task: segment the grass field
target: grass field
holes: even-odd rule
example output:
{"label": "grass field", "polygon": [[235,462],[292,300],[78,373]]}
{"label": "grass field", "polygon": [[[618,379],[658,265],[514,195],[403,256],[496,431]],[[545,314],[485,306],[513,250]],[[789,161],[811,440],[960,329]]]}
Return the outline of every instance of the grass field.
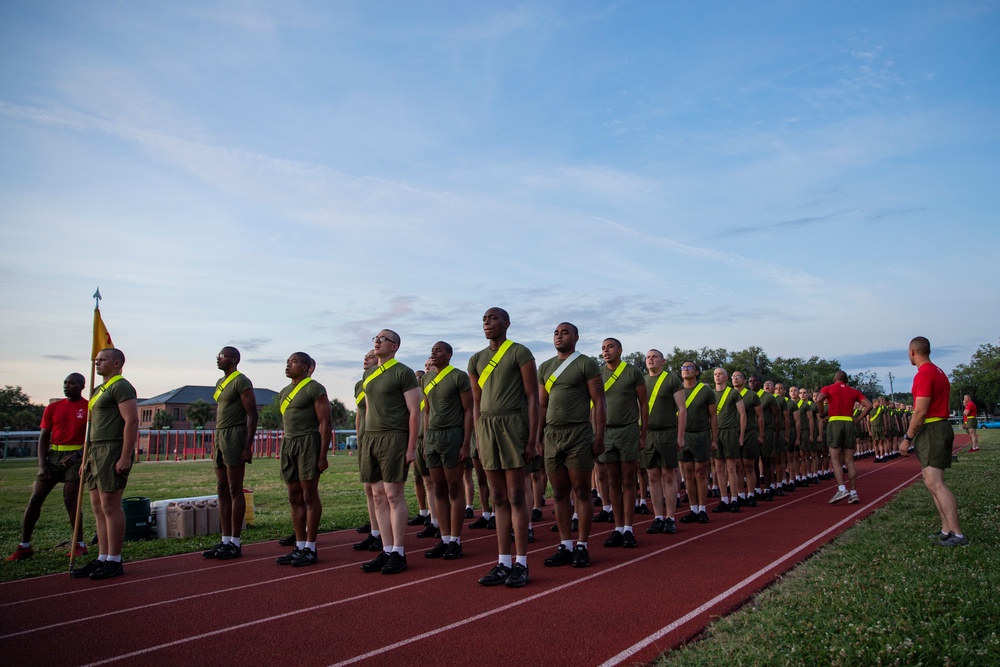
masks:
{"label": "grass field", "polygon": [[961,525],[972,544],[951,550],[935,546],[927,536],[941,527],[931,497],[920,482],[900,493],[893,501],[853,527],[739,611],[710,625],[702,640],[665,655],[658,664],[673,667],[736,665],[961,665],[1000,665],[1000,506],[996,490],[1000,484],[1000,433],[980,432],[981,453],[963,453],[944,478],[958,499]]}

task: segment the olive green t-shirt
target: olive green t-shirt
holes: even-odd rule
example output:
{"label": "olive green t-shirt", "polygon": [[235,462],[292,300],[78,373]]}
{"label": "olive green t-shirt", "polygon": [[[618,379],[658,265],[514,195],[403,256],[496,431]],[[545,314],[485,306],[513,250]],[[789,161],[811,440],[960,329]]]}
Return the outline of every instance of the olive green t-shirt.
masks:
{"label": "olive green t-shirt", "polygon": [[460,427],[464,424],[464,410],[462,404],[461,395],[466,392],[471,392],[471,386],[468,374],[455,367],[441,378],[442,373],[430,374],[425,374],[421,381],[422,389],[429,408],[428,428],[432,430],[441,430]]}
{"label": "olive green t-shirt", "polygon": [[[286,408],[282,416],[284,433],[284,437],[296,437],[318,433],[320,422],[315,409],[315,401],[328,393],[323,385],[314,380],[309,380],[296,394]],[[296,387],[296,383],[290,383],[279,392],[279,405],[283,405],[285,400]]]}
{"label": "olive green t-shirt", "polygon": [[[242,373],[230,381],[222,391],[216,401],[218,405],[216,421],[216,428],[221,429],[247,425],[247,414],[243,404],[241,395],[244,391],[253,389],[252,382]],[[220,378],[216,384],[216,390],[222,384],[225,378]]]}
{"label": "olive green t-shirt", "polygon": [[788,418],[789,430],[794,431],[796,427],[795,420],[795,414],[798,410],[797,402],[786,396],[785,398],[785,402]]}
{"label": "olive green t-shirt", "polygon": [[[607,426],[621,426],[638,423],[640,414],[636,389],[644,385],[644,378],[641,372],[632,365],[626,363],[622,371],[613,385],[605,391],[607,408]],[[600,368],[600,372],[605,385],[617,369],[609,369],[605,363]]]}
{"label": "olive green t-shirt", "polygon": [[[396,363],[371,380],[364,388],[367,402],[365,418],[365,431],[396,431],[409,432],[409,412],[406,404],[405,393],[410,390],[418,388],[417,379],[413,370],[401,363]],[[365,371],[364,378],[366,380],[383,366],[379,366]]]}
{"label": "olive green t-shirt", "polygon": [[812,418],[811,416],[810,403],[802,399],[800,399],[796,404],[796,408],[800,413],[800,421],[799,430],[804,432],[809,430],[809,424]]}
{"label": "olive green t-shirt", "polygon": [[[590,396],[588,384],[590,380],[601,375],[598,365],[590,356],[579,354],[559,376],[549,390],[545,425],[566,426],[589,423],[590,419]],[[544,391],[544,385],[549,377],[560,367],[564,360],[555,357],[543,362],[539,368],[539,382],[542,386],[538,391]]]}
{"label": "olive green t-shirt", "polygon": [[[699,382],[692,388],[683,387],[687,409],[686,432],[701,432],[711,430],[711,419],[708,410],[715,410],[716,400],[715,390]],[[702,387],[688,404],[688,400],[698,386]]]}
{"label": "olive green t-shirt", "polygon": [[[125,421],[119,410],[119,404],[137,398],[136,390],[126,379],[122,378],[111,384],[95,402],[91,408],[89,434],[90,442],[119,441],[123,440]],[[106,385],[102,384],[96,389],[99,391]]]}
{"label": "olive green t-shirt", "polygon": [[772,406],[778,405],[774,395],[767,393],[762,389],[757,393],[762,407],[764,426],[765,430],[774,430],[775,426]]}
{"label": "olive green t-shirt", "polygon": [[743,401],[746,415],[746,426],[745,433],[757,432],[758,426],[756,411],[756,407],[762,404],[759,397],[755,392],[751,391],[745,386],[740,394]]}
{"label": "olive green t-shirt", "polygon": [[[648,428],[654,430],[662,430],[670,428],[677,428],[678,424],[676,404],[674,400],[674,394],[683,389],[683,384],[678,377],[664,370],[656,376],[649,375],[644,378],[646,384],[648,397],[651,405]],[[654,389],[657,382],[663,375],[667,375],[663,379],[654,401]]]}
{"label": "olive green t-shirt", "polygon": [[[505,412],[522,411],[528,405],[522,381],[521,369],[525,364],[535,362],[532,353],[523,345],[513,342],[487,379],[481,390],[481,397],[479,409],[483,412]],[[496,352],[488,347],[471,356],[468,365],[468,373],[472,382],[480,378]]]}
{"label": "olive green t-shirt", "polygon": [[358,397],[363,393],[363,385],[360,379],[355,385],[354,390],[354,394],[356,406],[356,414],[360,416],[358,433],[356,435],[359,440],[364,433],[365,427],[366,403],[366,397],[362,397],[358,402]]}
{"label": "olive green t-shirt", "polygon": [[727,385],[722,391],[713,390],[716,395],[717,406],[718,424],[718,429],[739,429],[739,419],[737,403],[740,399],[739,393],[733,388]]}

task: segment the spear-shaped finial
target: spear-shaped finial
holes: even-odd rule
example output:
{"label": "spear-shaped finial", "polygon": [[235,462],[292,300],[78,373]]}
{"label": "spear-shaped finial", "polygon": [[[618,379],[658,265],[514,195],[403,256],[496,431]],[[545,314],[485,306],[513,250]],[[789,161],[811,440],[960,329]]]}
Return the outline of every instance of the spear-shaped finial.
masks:
{"label": "spear-shaped finial", "polygon": [[98,287],[94,294],[92,298],[95,298],[95,309],[99,309],[99,302],[102,298]]}

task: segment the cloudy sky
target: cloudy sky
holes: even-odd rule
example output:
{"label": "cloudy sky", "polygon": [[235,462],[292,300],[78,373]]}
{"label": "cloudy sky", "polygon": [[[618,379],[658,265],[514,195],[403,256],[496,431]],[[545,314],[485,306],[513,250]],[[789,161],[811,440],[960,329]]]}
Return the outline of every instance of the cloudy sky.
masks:
{"label": "cloudy sky", "polygon": [[627,349],[761,346],[769,355],[838,358],[849,371],[873,370],[908,391],[912,375],[904,350],[912,335],[930,337],[938,364],[950,369],[1000,333],[1000,187],[1000,5],[996,2],[427,2],[77,2],[5,0],[0,11],[0,384],[20,384],[37,403],[60,394],[62,377],[89,364],[92,292],[101,287],[102,313],[141,397],[214,380],[217,349],[235,343],[244,353],[243,369],[259,387],[281,388],[286,356],[302,349],[320,361],[316,377],[347,404],[372,335],[385,326],[402,334],[401,361],[420,367],[436,339],[453,343],[458,364],[484,345],[480,318],[487,306],[504,305],[512,315],[511,337],[530,346],[540,360],[551,356],[551,330],[564,319],[580,325],[583,351],[596,354],[603,336],[620,337]]}

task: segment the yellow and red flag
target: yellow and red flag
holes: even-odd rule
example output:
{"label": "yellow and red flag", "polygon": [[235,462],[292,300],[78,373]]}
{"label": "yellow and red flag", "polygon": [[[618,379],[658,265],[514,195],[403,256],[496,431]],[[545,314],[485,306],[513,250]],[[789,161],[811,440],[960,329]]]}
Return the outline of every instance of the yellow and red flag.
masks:
{"label": "yellow and red flag", "polygon": [[[100,350],[114,346],[112,339],[102,319],[99,306],[95,306],[94,315],[92,352],[92,360],[96,359],[97,355]],[[95,298],[99,300],[101,298],[99,291],[95,293]]]}

